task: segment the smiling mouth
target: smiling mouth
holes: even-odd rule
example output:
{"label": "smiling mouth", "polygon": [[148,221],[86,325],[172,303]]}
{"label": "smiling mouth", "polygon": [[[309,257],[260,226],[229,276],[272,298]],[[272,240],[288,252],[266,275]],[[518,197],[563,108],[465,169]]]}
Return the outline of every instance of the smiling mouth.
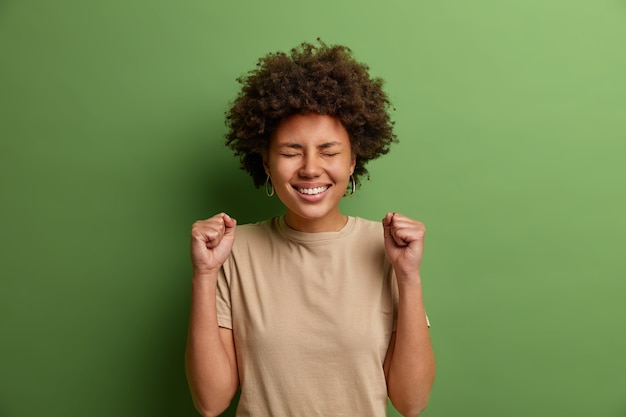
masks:
{"label": "smiling mouth", "polygon": [[321,186],[323,187],[307,188],[296,188],[299,193],[309,195],[316,195],[324,192],[330,188],[329,186]]}

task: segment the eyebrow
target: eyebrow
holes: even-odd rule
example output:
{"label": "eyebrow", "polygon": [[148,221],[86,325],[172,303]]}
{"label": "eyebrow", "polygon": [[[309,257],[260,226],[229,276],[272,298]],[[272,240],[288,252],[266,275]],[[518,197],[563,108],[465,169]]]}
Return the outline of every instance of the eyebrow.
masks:
{"label": "eyebrow", "polygon": [[[301,144],[293,142],[286,142],[279,145],[280,150],[281,149],[285,148],[298,149],[302,149],[303,147]],[[318,149],[327,149],[336,146],[341,146],[342,144],[343,143],[336,141],[332,141],[334,142],[329,142],[323,143],[317,146]]]}

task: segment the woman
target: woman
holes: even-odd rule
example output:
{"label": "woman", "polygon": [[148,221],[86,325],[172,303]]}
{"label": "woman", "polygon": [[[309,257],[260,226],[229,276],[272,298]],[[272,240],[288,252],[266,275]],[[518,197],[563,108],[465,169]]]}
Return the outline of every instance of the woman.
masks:
{"label": "woman", "polygon": [[389,103],[380,79],[370,78],[367,65],[356,62],[347,47],[329,46],[320,41],[318,45],[304,43],[290,52],[270,54],[260,59],[256,68],[238,80],[243,87],[227,115],[229,130],[227,141],[258,188],[264,185],[268,196],[276,195],[286,207],[285,215],[258,223],[240,226],[225,212],[193,224],[191,246],[193,268],[191,313],[186,360],[188,378],[196,407],[205,416],[216,416],[225,410],[240,387],[237,416],[385,416],[388,397],[403,416],[416,416],[426,407],[436,371],[423,301],[420,272],[425,230],[423,224],[397,213],[387,213],[380,223],[344,215],[338,205],[344,195],[354,193],[360,177],[367,174],[365,163],[388,152],[389,145],[396,140],[388,113]]}

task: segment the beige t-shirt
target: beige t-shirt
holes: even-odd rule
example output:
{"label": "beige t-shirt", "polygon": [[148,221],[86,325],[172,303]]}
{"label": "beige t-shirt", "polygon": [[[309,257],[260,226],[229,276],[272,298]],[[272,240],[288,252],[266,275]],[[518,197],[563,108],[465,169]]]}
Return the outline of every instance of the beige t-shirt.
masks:
{"label": "beige t-shirt", "polygon": [[313,416],[355,417],[386,416],[387,392],[383,364],[391,334],[394,328],[397,306],[397,288],[392,268],[385,256],[382,224],[350,216],[344,228],[338,232],[306,233],[293,230],[279,217],[261,223],[237,226],[232,253],[223,267],[218,282],[217,308],[219,325],[233,330],[242,393],[236,416],[272,417]]}

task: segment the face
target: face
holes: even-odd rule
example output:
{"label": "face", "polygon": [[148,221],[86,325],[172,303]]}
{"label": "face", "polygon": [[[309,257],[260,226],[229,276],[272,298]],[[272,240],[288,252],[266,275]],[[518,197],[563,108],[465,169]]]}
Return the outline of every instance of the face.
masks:
{"label": "face", "polygon": [[268,152],[264,159],[265,170],[270,175],[276,193],[287,209],[286,221],[289,226],[297,230],[309,232],[334,231],[342,228],[345,224],[347,218],[340,213],[339,203],[346,190],[357,159],[353,156],[348,133],[339,120],[330,116],[315,114],[306,115],[294,115],[283,120],[276,129],[271,139]]}

